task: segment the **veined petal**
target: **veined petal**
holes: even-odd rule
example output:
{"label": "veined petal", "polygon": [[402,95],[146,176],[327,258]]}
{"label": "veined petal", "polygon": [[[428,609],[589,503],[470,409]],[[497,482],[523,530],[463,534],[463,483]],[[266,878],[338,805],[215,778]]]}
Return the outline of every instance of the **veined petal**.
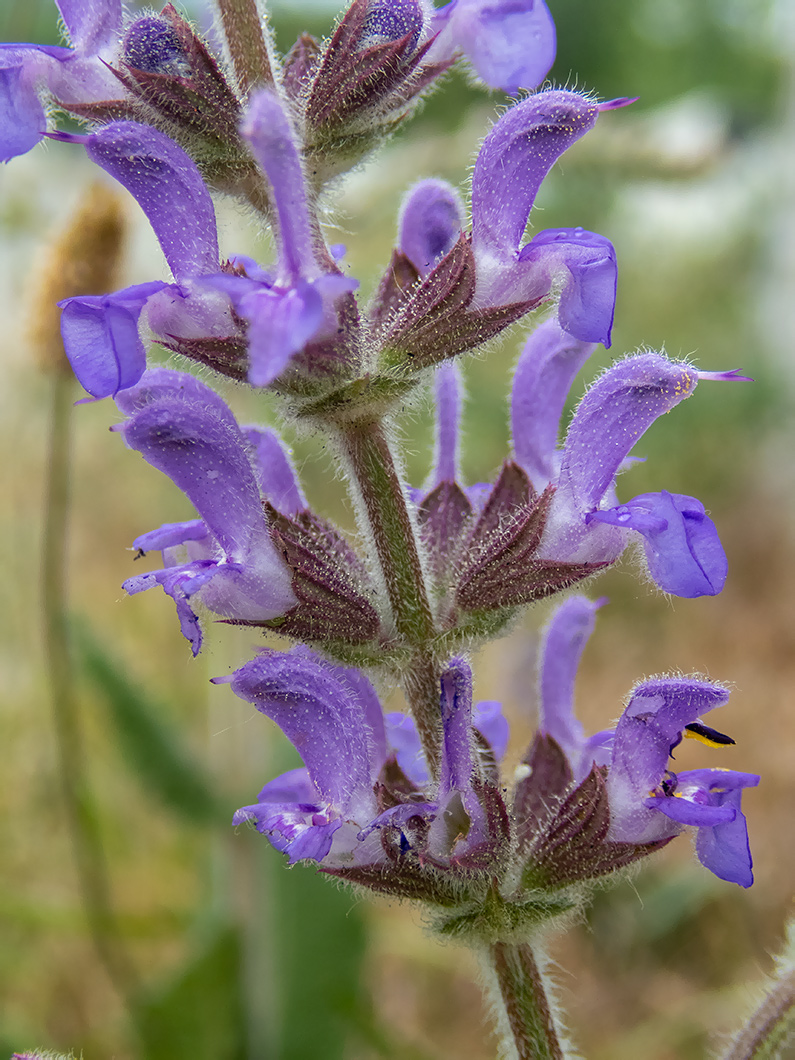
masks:
{"label": "veined petal", "polygon": [[513,447],[517,461],[527,472],[535,488],[540,492],[557,474],[557,445],[561,419],[567,395],[578,372],[595,348],[595,343],[583,343],[562,330],[556,319],[550,319],[538,327],[529,337],[517,363],[511,394],[511,416]]}
{"label": "veined petal", "polygon": [[[0,161],[5,162],[30,150],[42,139],[47,127],[46,115],[36,89],[35,79],[31,79],[30,72],[21,65],[0,66]],[[7,57],[0,54],[0,62]]]}
{"label": "veined petal", "polygon": [[688,364],[673,362],[656,353],[645,353],[630,357],[610,367],[591,387],[578,406],[565,440],[556,501],[564,496],[584,515],[598,507],[611,485],[621,464],[641,436],[655,420],[692,394],[697,383],[697,373]]}
{"label": "veined petal", "polygon": [[285,515],[294,517],[307,509],[308,504],[302,491],[289,455],[277,433],[272,430],[253,425],[242,427],[243,433],[253,448],[255,460],[254,464],[260,491],[278,511]]}
{"label": "veined petal", "polygon": [[728,690],[717,684],[685,678],[659,678],[644,682],[635,688],[628,705],[617,724],[607,785],[611,814],[610,838],[618,841],[645,842],[676,833],[660,814],[646,802],[664,778],[672,746],[678,742],[685,727],[710,710],[725,704],[729,696]]}
{"label": "veined petal", "polygon": [[153,228],[174,277],[180,280],[218,271],[218,245],[215,213],[212,201],[197,166],[175,142],[155,128],[130,121],[119,121],[103,126],[87,138],[86,148],[90,158],[124,186],[138,202]]}
{"label": "veined petal", "polygon": [[432,479],[434,486],[444,482],[456,482],[458,475],[459,445],[459,425],[463,395],[463,388],[460,369],[455,362],[447,361],[437,368],[435,378],[436,418],[435,463]]}
{"label": "veined petal", "polygon": [[555,90],[535,94],[517,104],[501,117],[485,139],[475,164],[472,186],[473,247],[478,267],[478,287],[489,282],[489,272],[495,268],[501,271],[511,259],[515,260],[530,212],[542,180],[562,153],[594,126],[599,111],[598,104],[574,92]]}
{"label": "veined petal", "polygon": [[230,682],[234,693],[275,721],[301,754],[312,782],[326,803],[344,816],[366,809],[370,812],[368,820],[358,821],[362,828],[376,813],[373,787],[382,763],[373,752],[380,741],[373,738],[369,723],[371,716],[342,669],[325,662],[304,648],[296,648],[286,654],[267,650],[227,678],[215,679],[220,683]]}
{"label": "veined petal", "polygon": [[278,232],[280,248],[280,273],[277,279],[278,283],[294,283],[301,279],[314,279],[321,271],[316,264],[306,189],[298,145],[289,120],[278,97],[268,89],[261,89],[252,96],[241,128],[242,135],[248,140],[257,159],[272,186],[278,219]]}
{"label": "veined petal", "polygon": [[146,368],[146,354],[138,329],[139,317],[149,297],[166,286],[163,282],[154,282],[133,286],[110,295],[74,297],[58,303],[62,309],[61,330],[65,351],[76,377],[87,392],[97,399],[110,396],[137,383]]}
{"label": "veined petal", "polygon": [[122,20],[121,0],[55,0],[70,38],[73,47],[83,53],[97,54],[116,39]]}
{"label": "veined petal", "polygon": [[[617,268],[615,252],[612,243],[600,235],[576,228],[547,230],[538,233],[519,253],[519,272],[532,262],[537,269],[542,269],[552,278],[560,274],[564,276],[558,311],[558,319],[562,329],[583,342],[598,342],[610,347],[617,286]],[[513,295],[504,298],[505,302],[515,300]]]}
{"label": "veined petal", "polygon": [[586,644],[594,628],[597,610],[607,601],[603,598],[594,602],[582,596],[572,596],[559,606],[545,630],[541,650],[539,702],[540,706],[539,731],[552,737],[566,754],[576,780],[584,775],[581,765],[587,773],[591,763],[582,761],[587,742],[583,727],[574,713],[574,690],[578,666]]}
{"label": "veined petal", "polygon": [[292,355],[299,351],[314,337],[324,320],[323,299],[316,286],[301,281],[296,287],[284,289],[260,287],[247,293],[239,303],[239,311],[249,322],[249,382],[255,386],[267,386],[285,369]]}
{"label": "veined petal", "polygon": [[430,61],[442,61],[459,49],[467,56],[479,77],[490,86],[515,94],[519,88],[533,88],[543,80],[555,60],[556,38],[554,22],[543,0],[455,0],[437,12],[433,28],[439,35],[429,55]]}
{"label": "veined petal", "polygon": [[464,225],[464,210],[460,195],[452,185],[445,181],[434,179],[426,179],[415,185],[404,199],[400,210],[398,247],[407,256],[422,278],[429,274],[441,258],[445,256],[458,240]]}
{"label": "veined petal", "polygon": [[586,522],[602,522],[635,530],[642,535],[644,549],[651,577],[662,590],[684,598],[719,594],[725,583],[728,566],[727,559],[713,522],[706,514],[703,505],[696,498],[663,492],[656,494],[643,494],[618,507],[593,513],[586,517]]}

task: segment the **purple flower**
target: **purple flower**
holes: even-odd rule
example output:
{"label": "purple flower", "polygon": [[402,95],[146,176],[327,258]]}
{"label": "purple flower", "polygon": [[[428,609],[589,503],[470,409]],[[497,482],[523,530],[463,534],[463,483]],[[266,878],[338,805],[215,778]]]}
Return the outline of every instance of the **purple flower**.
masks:
{"label": "purple flower", "polygon": [[722,879],[748,887],[753,881],[745,818],[740,809],[741,789],[758,784],[759,776],[722,769],[690,770],[677,775],[668,769],[671,753],[685,736],[694,736],[713,746],[733,742],[701,724],[700,716],[728,701],[728,690],[714,683],[691,678],[653,678],[637,685],[615,729],[587,738],[573,711],[573,691],[578,662],[593,628],[596,611],[605,601],[592,602],[580,596],[572,596],[557,609],[545,632],[540,665],[540,731],[552,737],[566,754],[576,783],[582,781],[593,764],[607,766],[607,789],[610,811],[609,841],[642,844],[666,839],[681,833],[683,824],[697,827],[696,852],[703,865]]}
{"label": "purple flower", "polygon": [[117,48],[122,16],[121,0],[57,0],[57,5],[72,47],[14,44],[0,44],[0,162],[25,153],[40,141],[47,131],[47,119],[41,96],[51,96],[61,103],[83,103],[115,98],[118,94],[118,82],[107,66]]}
{"label": "purple flower", "polygon": [[539,553],[540,558],[572,562],[612,562],[618,558],[635,533],[641,538],[651,577],[662,590],[686,597],[717,594],[724,586],[728,564],[714,525],[696,499],[665,492],[642,495],[622,505],[617,505],[613,486],[635,443],[654,421],[692,393],[701,374],[687,364],[672,362],[655,352],[635,355],[610,367],[591,387],[576,410],[561,451],[555,448],[560,416],[569,383],[591,351],[589,346],[573,341],[552,322],[545,323],[529,340],[517,366],[512,397],[512,429],[517,460],[526,469],[537,491],[552,483],[556,487]]}
{"label": "purple flower", "polygon": [[[129,419],[117,427],[129,447],[140,452],[148,462],[169,476],[194,504],[202,519],[166,526],[137,538],[135,548],[162,550],[166,568],[132,577],[123,586],[132,594],[159,584],[175,602],[183,634],[190,641],[194,655],[200,650],[202,637],[199,621],[192,605],[194,597],[216,614],[228,619],[259,622],[281,615],[296,603],[289,570],[271,542],[249,445],[226,404],[211,389],[189,375],[164,369],[148,370],[136,386],[120,392],[115,401]],[[283,467],[278,474],[284,496],[295,496],[297,489],[285,488]],[[184,549],[187,558],[177,560],[177,549]]]}
{"label": "purple flower", "polygon": [[[309,858],[330,867],[390,865],[379,833],[386,830],[397,837],[398,848],[440,866],[449,866],[488,841],[488,817],[476,788],[478,773],[472,731],[471,670],[462,660],[454,660],[441,677],[440,709],[442,728],[441,769],[437,783],[430,779],[413,722],[402,715],[389,715],[385,728],[380,705],[370,682],[360,672],[333,666],[302,647],[285,654],[266,650],[230,677],[215,680],[230,683],[234,692],[274,720],[299,750],[305,765],[265,785],[256,804],[237,811],[234,824],[250,819],[291,862]],[[392,757],[416,791],[385,810],[376,796],[387,761]],[[501,756],[507,742],[507,726],[496,703],[481,704],[475,720],[483,739]]]}
{"label": "purple flower", "polygon": [[542,299],[560,284],[559,322],[563,329],[582,342],[601,342],[609,347],[616,293],[617,271],[614,248],[606,238],[579,228],[540,231],[525,246],[521,246],[530,213],[542,181],[560,155],[594,126],[600,110],[614,108],[619,101],[600,105],[577,93],[557,90],[538,93],[514,105],[496,124],[484,141],[475,165],[472,186],[472,245],[477,267],[476,305],[486,307]]}
{"label": "purple flower", "polygon": [[338,324],[335,303],[338,297],[355,289],[359,284],[341,275],[327,251],[322,256],[318,249],[325,247],[310,210],[298,141],[280,101],[271,91],[261,89],[250,101],[241,130],[270,183],[278,221],[279,259],[273,276],[261,272],[254,277],[220,278],[218,284],[228,293],[240,315],[249,322],[249,382],[257,386],[267,386],[286,368],[291,358],[311,342],[336,335]]}
{"label": "purple flower", "polygon": [[515,95],[519,88],[533,88],[543,80],[555,60],[556,40],[554,22],[543,0],[453,0],[435,13],[432,28],[438,35],[429,54],[430,61],[444,61],[460,50],[466,55],[478,76],[491,87],[500,88]]}
{"label": "purple flower", "polygon": [[539,682],[539,732],[551,736],[564,752],[570,764],[575,782],[580,783],[589,772],[593,764],[602,765],[608,763],[613,737],[612,731],[605,731],[587,739],[582,725],[574,713],[574,689],[578,665],[586,644],[594,628],[597,610],[607,602],[605,597],[593,602],[580,595],[573,595],[558,607],[545,630],[540,653]]}
{"label": "purple flower", "polygon": [[656,678],[638,684],[616,728],[607,787],[611,811],[610,838],[622,842],[647,842],[679,833],[684,825],[697,827],[696,852],[702,864],[720,878],[747,887],[753,883],[752,865],[745,818],[740,809],[741,789],[758,785],[759,776],[720,769],[705,769],[682,772],[678,776],[667,768],[671,752],[700,716],[728,701],[729,691],[716,684],[690,678]]}
{"label": "purple flower", "polygon": [[145,368],[146,358],[138,324],[143,311],[152,330],[166,341],[233,334],[236,328],[226,296],[203,283],[204,278],[219,272],[219,254],[214,206],[197,166],[170,138],[153,128],[128,121],[108,124],[83,139],[89,158],[117,180],[135,197],[153,227],[176,284],[154,281],[100,297],[75,297],[62,301],[62,339],[72,367],[84,388],[96,398],[113,395],[137,382]]}

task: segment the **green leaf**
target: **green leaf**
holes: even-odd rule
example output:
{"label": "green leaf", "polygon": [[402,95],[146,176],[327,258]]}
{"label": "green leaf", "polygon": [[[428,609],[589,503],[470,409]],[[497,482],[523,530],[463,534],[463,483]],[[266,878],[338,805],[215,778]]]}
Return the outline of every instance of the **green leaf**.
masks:
{"label": "green leaf", "polygon": [[148,1060],[244,1060],[246,1055],[243,992],[241,981],[241,942],[238,929],[219,923],[211,932],[184,967],[165,987],[147,994],[136,1006],[136,1026],[141,1042],[141,1054]]}
{"label": "green leaf", "polygon": [[165,720],[167,711],[130,680],[119,663],[110,655],[84,623],[75,624],[74,633],[78,662],[100,692],[117,736],[122,759],[135,775],[149,796],[159,799],[162,805],[192,824],[204,824],[219,820],[222,816],[213,792],[211,778],[187,750],[177,730]]}

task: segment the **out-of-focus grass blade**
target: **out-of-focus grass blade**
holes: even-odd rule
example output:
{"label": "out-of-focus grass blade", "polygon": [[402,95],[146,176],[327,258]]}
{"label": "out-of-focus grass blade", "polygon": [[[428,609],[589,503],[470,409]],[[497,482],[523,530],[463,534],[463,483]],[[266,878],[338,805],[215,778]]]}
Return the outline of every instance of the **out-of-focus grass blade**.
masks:
{"label": "out-of-focus grass blade", "polygon": [[287,870],[283,859],[274,853],[271,861],[281,991],[279,1060],[308,1060],[313,1057],[328,1060],[344,1060],[346,1049],[360,1020],[362,963],[366,947],[366,927],[359,900],[352,892],[317,874],[313,868],[301,864]]}
{"label": "out-of-focus grass blade", "polygon": [[76,655],[81,668],[99,689],[116,731],[125,762],[133,771],[150,796],[157,798],[164,806],[194,824],[202,824],[222,819],[209,777],[198,762],[191,757],[173,726],[165,722],[166,711],[158,706],[142,689],[132,682],[121,667],[84,623],[76,623],[74,633]]}
{"label": "out-of-focus grass blade", "polygon": [[141,1056],[149,1060],[246,1060],[245,1032],[246,1021],[243,1010],[241,978],[241,943],[238,929],[222,924],[214,928],[197,952],[166,987],[151,992],[137,1005],[136,1026],[141,1042]]}

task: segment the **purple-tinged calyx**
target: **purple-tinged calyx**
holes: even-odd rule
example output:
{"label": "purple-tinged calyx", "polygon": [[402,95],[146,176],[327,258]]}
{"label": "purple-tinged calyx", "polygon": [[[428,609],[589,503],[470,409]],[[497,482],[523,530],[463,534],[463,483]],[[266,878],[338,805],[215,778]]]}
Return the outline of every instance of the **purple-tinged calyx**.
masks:
{"label": "purple-tinged calyx", "polygon": [[514,95],[521,88],[532,89],[542,82],[554,61],[556,50],[555,26],[546,4],[540,0],[453,0],[435,13],[431,31],[438,35],[429,54],[430,61],[442,61],[461,51],[471,63],[477,75],[489,86]]}
{"label": "purple-tinged calyx", "polygon": [[613,245],[603,237],[579,228],[542,231],[523,247],[521,243],[540,184],[559,156],[593,127],[602,105],[574,92],[558,90],[538,93],[516,104],[498,121],[485,140],[476,161],[472,185],[472,244],[477,266],[476,304],[483,307],[522,301],[537,301],[560,289],[559,320],[562,328],[581,341],[609,344],[614,310],[617,270]]}
{"label": "purple-tinged calyx", "polygon": [[464,225],[464,211],[460,196],[452,185],[439,179],[426,179],[414,186],[406,196],[401,206],[399,221],[399,249],[409,260],[421,277],[426,277],[435,266],[452,248],[460,238]]}
{"label": "purple-tinged calyx", "polygon": [[668,767],[671,751],[678,745],[686,728],[712,709],[726,704],[730,692],[718,684],[690,678],[655,678],[638,685],[616,727],[607,784],[611,815],[610,838],[620,842],[647,842],[678,834],[684,824],[697,828],[696,851],[701,863],[720,878],[747,887],[753,883],[752,865],[745,818],[740,809],[741,790],[759,784],[756,775],[720,769],[701,769],[674,774]]}
{"label": "purple-tinged calyx", "polygon": [[[192,502],[202,518],[186,524],[176,524],[137,538],[133,546],[142,549],[160,548],[164,554],[165,569],[128,578],[123,587],[132,594],[159,584],[175,602],[182,631],[191,644],[195,656],[201,648],[202,634],[191,600],[195,596],[211,611],[226,619],[260,622],[283,614],[296,603],[289,570],[271,540],[248,444],[228,407],[211,389],[189,375],[164,369],[148,370],[136,386],[118,393],[116,403],[129,418],[116,428],[130,448],[137,450],[149,463],[170,477]],[[183,545],[187,558],[178,559],[175,549]]]}
{"label": "purple-tinged calyx", "polygon": [[65,104],[97,101],[113,97],[116,83],[106,63],[114,57],[122,19],[121,0],[59,0],[58,7],[72,47],[19,44],[0,44],[0,162],[30,151],[47,132],[47,117],[40,97],[43,92]]}

